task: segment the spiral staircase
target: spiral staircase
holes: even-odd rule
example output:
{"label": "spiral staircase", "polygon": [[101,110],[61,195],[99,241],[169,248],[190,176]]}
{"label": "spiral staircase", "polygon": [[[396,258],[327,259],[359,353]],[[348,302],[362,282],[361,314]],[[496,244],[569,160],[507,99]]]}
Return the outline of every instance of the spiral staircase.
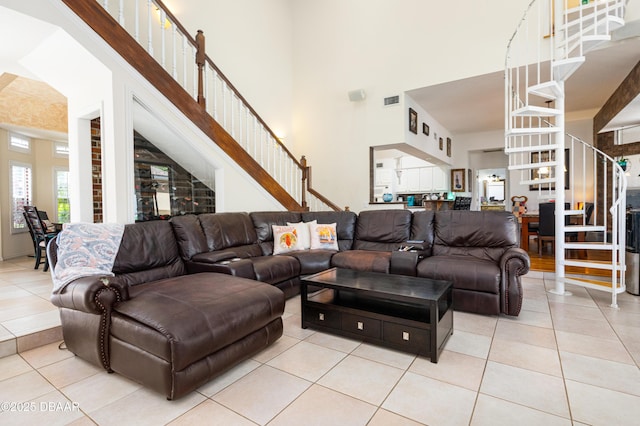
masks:
{"label": "spiral staircase", "polygon": [[[617,307],[617,295],[625,290],[625,228],[626,180],[624,172],[614,159],[580,139],[565,132],[565,82],[587,59],[586,54],[611,39],[610,32],[624,25],[624,16],[627,0],[532,0],[508,45],[505,68],[505,151],[509,156],[509,169],[520,175],[520,183],[535,188],[540,202],[555,200],[555,260],[556,284],[553,293],[566,295],[565,283],[611,292],[611,307]],[[573,274],[574,267],[587,268],[588,276]],[[589,203],[593,203],[595,207],[590,219],[585,207]],[[607,279],[597,279],[595,275],[607,275]],[[595,274],[602,269],[607,274]]]}

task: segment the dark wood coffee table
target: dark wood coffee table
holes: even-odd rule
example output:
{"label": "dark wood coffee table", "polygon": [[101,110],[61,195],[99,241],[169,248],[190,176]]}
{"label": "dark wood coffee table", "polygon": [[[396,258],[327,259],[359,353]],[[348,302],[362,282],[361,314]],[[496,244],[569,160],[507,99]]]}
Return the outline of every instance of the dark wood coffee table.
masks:
{"label": "dark wood coffee table", "polygon": [[436,363],[445,343],[453,332],[452,282],[399,275],[367,272],[338,268],[333,268],[304,278],[301,282],[301,298],[302,328],[312,328],[406,351],[428,355],[432,362]]}

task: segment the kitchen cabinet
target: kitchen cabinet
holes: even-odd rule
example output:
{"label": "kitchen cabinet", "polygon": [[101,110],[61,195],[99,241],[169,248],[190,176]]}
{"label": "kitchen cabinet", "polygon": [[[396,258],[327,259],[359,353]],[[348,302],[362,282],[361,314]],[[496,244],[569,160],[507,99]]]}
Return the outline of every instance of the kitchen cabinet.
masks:
{"label": "kitchen cabinet", "polygon": [[439,167],[420,167],[418,168],[411,168],[403,169],[399,183],[396,188],[397,192],[401,193],[406,192],[444,192],[448,191],[448,181],[446,173]]}

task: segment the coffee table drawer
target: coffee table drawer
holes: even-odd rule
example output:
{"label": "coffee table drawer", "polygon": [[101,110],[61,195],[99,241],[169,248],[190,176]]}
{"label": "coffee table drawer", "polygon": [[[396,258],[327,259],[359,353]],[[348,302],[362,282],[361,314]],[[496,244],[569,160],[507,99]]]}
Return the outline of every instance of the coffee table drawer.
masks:
{"label": "coffee table drawer", "polygon": [[311,307],[307,307],[306,310],[306,320],[312,323],[327,327],[336,328],[341,328],[341,313],[337,311],[328,309],[319,309]]}
{"label": "coffee table drawer", "polygon": [[430,351],[430,334],[429,330],[426,330],[390,322],[385,322],[383,326],[383,340],[396,345],[401,345],[410,348],[417,349],[421,351]]}
{"label": "coffee table drawer", "polygon": [[377,338],[381,338],[381,321],[361,316],[349,314],[342,314],[342,329],[345,331],[358,334],[363,336]]}

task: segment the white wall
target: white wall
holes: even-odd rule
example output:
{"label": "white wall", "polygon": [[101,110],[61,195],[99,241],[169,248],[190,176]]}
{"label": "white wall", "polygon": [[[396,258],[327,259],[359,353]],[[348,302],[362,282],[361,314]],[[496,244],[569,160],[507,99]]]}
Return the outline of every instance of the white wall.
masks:
{"label": "white wall", "polygon": [[[292,2],[294,13],[294,120],[296,143],[295,152],[306,155],[311,165],[315,165],[313,181],[318,190],[340,205],[350,205],[355,212],[368,204],[368,146],[405,143],[406,105],[393,108],[383,106],[383,97],[402,94],[409,90],[495,71],[502,69],[507,42],[528,4],[528,0],[504,1],[431,2],[416,0],[397,2],[379,0],[297,0]],[[366,91],[367,99],[361,102],[349,102],[346,92],[360,88]],[[462,146],[453,134],[453,167],[465,167],[459,162]]]}

